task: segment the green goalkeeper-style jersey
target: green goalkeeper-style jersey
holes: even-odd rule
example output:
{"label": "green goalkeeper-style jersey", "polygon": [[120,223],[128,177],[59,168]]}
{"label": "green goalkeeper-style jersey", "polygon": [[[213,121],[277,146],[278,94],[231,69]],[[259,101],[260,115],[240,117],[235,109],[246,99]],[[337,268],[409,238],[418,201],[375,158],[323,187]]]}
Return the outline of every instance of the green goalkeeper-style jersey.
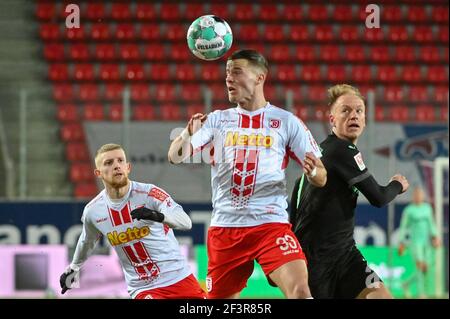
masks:
{"label": "green goalkeeper-style jersey", "polygon": [[408,233],[409,235],[410,243],[413,245],[427,245],[431,244],[431,237],[436,236],[437,234],[436,227],[433,220],[432,206],[427,203],[422,203],[420,204],[410,204],[404,209],[401,221],[399,238],[400,242],[404,242]]}

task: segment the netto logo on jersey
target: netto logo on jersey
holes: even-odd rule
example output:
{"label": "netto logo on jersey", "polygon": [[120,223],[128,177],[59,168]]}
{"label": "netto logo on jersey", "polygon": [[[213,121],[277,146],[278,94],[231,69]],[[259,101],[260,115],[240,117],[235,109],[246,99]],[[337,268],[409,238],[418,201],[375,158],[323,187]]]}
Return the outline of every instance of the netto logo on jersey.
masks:
{"label": "netto logo on jersey", "polygon": [[269,148],[273,145],[273,137],[269,135],[266,136],[262,134],[252,134],[248,135],[244,134],[240,134],[237,132],[228,132],[226,138],[225,143],[225,147],[232,146],[260,146],[264,147]]}
{"label": "netto logo on jersey", "polygon": [[107,234],[108,239],[111,245],[113,245],[113,246],[122,244],[135,240],[143,238],[148,235],[150,234],[150,230],[148,226],[145,226],[140,228],[136,227],[131,228],[127,228],[127,230],[123,232],[120,232],[114,231]]}

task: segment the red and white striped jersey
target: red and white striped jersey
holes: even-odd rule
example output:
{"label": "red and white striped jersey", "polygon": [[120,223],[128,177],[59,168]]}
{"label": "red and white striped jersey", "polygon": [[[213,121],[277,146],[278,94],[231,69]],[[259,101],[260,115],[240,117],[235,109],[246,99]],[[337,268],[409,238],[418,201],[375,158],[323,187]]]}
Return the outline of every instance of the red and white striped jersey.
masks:
{"label": "red and white striped jersey", "polygon": [[247,111],[238,106],[225,110],[218,110],[209,114],[201,129],[192,136],[191,143],[195,154],[209,144],[212,148],[211,167],[212,198],[213,208],[211,226],[231,227],[254,226],[270,222],[288,223],[285,170],[290,156],[302,165],[306,152],[313,152],[317,158],[322,156],[318,146],[311,133],[301,120],[289,112],[268,103],[265,107],[252,112]]}
{"label": "red and white striped jersey", "polygon": [[[112,201],[104,190],[86,205],[82,216],[83,230],[78,242],[70,268],[78,270],[90,254],[101,236],[105,236],[118,255],[122,266],[130,295],[134,298],[140,291],[156,288],[169,286],[189,276],[191,272],[186,259],[181,253],[179,245],[171,228],[166,223],[167,219],[171,221],[169,225],[174,228],[183,229],[190,229],[192,224],[188,216],[181,207],[163,190],[151,184],[147,184],[131,181],[128,193],[118,202]],[[158,211],[165,215],[164,223],[160,223],[146,220],[132,220],[130,213],[133,209],[143,206]]]}

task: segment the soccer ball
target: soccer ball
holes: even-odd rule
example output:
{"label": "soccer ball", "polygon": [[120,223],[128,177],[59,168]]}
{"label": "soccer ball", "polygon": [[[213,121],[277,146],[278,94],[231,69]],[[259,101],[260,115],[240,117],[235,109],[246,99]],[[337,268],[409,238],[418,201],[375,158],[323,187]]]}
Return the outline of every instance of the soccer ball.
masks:
{"label": "soccer ball", "polygon": [[224,55],[231,47],[233,38],[231,29],[226,21],[214,15],[205,15],[196,19],[190,26],[187,33],[187,41],[190,51],[198,58],[209,61],[218,59]]}

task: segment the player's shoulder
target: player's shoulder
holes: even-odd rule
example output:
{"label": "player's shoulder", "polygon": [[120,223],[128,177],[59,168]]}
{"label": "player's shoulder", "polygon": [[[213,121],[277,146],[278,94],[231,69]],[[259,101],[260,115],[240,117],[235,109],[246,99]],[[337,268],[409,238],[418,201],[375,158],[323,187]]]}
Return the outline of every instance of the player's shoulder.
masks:
{"label": "player's shoulder", "polygon": [[96,195],[92,200],[87,203],[84,209],[85,212],[90,211],[92,208],[102,204],[105,200],[104,195],[105,195],[105,191],[104,189]]}
{"label": "player's shoulder", "polygon": [[281,119],[294,120],[300,120],[300,119],[296,117],[293,113],[280,107],[270,104],[266,112],[267,112],[267,115],[276,116],[280,117]]}
{"label": "player's shoulder", "polygon": [[353,156],[359,153],[358,147],[349,141],[339,138],[333,134],[329,134],[325,140],[320,143],[320,146],[323,151],[323,155],[333,155],[344,156],[349,155]]}
{"label": "player's shoulder", "polygon": [[131,192],[134,193],[148,193],[151,188],[152,188],[153,184],[149,183],[145,183],[141,182],[131,181]]}

